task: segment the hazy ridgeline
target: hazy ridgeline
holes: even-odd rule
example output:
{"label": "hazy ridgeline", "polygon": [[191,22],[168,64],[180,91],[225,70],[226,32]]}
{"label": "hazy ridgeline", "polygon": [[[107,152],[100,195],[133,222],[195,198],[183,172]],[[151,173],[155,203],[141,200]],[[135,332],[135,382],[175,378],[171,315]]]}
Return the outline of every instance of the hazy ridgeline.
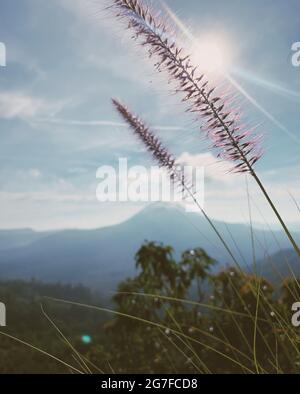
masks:
{"label": "hazy ridgeline", "polygon": [[[216,269],[225,265],[232,265],[232,261],[218,241],[217,237],[205,219],[195,213],[187,213],[182,209],[159,203],[148,207],[130,219],[121,224],[96,230],[71,230],[39,233],[28,230],[12,231],[0,231],[0,274],[2,279],[18,279],[29,280],[33,278],[46,282],[81,283],[100,292],[105,299],[110,299],[111,293],[124,278],[134,273],[134,255],[145,240],[160,242],[174,246],[175,257],[179,257],[183,250],[200,246],[219,263]],[[280,270],[284,276],[291,275],[289,263],[296,275],[300,275],[296,257],[290,249],[290,245],[283,232],[253,228],[255,250],[258,265],[264,274],[272,275],[277,281],[282,280],[275,271]],[[239,224],[225,224],[221,222],[215,222],[227,243],[243,268],[253,269],[253,255],[250,226]],[[298,240],[300,235],[296,234]]]}

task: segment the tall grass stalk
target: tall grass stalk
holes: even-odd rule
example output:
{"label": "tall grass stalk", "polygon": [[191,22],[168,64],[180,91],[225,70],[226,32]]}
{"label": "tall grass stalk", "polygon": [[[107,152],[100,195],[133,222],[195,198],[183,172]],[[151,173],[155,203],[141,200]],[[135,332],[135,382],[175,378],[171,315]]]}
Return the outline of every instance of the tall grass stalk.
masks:
{"label": "tall grass stalk", "polygon": [[[184,188],[199,208],[204,216],[215,232],[227,251],[233,259],[242,274],[244,272],[235,258],[231,250],[214,224],[198,202],[191,190],[187,185],[184,177],[179,166],[176,165],[176,161],[169,152],[162,144],[145,123],[145,122],[129,110],[126,106],[114,98],[112,101],[115,107],[124,120],[143,143],[146,148],[161,167],[167,169],[173,181],[179,183],[180,186]],[[244,303],[244,307],[254,324],[254,338],[253,343],[254,361],[256,368],[256,372],[260,372],[257,365],[256,354],[256,334],[257,330],[261,334],[260,330],[257,326],[257,316],[253,316],[249,310],[247,305]],[[256,279],[256,285],[251,284],[250,288],[252,293],[257,300],[257,308],[258,308],[260,296],[260,288],[258,293],[257,287],[258,283]],[[271,349],[265,340],[263,336],[262,337],[264,342],[270,352],[271,355],[275,357]],[[243,301],[237,288],[236,291],[236,296],[242,301]]]}
{"label": "tall grass stalk", "polygon": [[254,165],[263,155],[260,136],[254,134],[252,130],[241,123],[239,111],[231,107],[229,100],[223,96],[216,94],[216,88],[210,84],[203,74],[198,73],[198,67],[194,65],[190,55],[184,53],[183,48],[177,45],[174,35],[166,22],[143,1],[139,0],[111,0],[111,8],[116,17],[126,22],[127,28],[134,33],[133,38],[146,48],[150,58],[154,56],[156,60],[155,66],[158,71],[165,71],[176,86],[175,92],[183,95],[182,101],[187,104],[187,111],[195,113],[201,122],[201,132],[205,132],[219,158],[233,162],[232,172],[241,173],[249,173],[254,179],[277,218],[296,253],[300,258],[300,249],[273,202],[261,180],[254,169]]}
{"label": "tall grass stalk", "polygon": [[117,99],[112,99],[112,103],[123,119],[130,127],[134,133],[142,142],[146,148],[161,167],[167,170],[171,179],[182,187],[192,199],[208,222],[235,264],[239,267],[239,264],[231,250],[219,231],[214,224],[203,208],[196,199],[190,187],[187,185],[186,180],[180,166],[176,165],[176,161],[166,148],[162,144],[161,142],[148,127],[143,120],[142,120]]}

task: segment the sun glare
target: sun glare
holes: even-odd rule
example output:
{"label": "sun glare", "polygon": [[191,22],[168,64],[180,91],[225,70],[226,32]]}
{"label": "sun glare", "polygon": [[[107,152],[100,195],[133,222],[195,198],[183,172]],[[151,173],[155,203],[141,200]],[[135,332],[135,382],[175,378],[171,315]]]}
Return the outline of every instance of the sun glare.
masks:
{"label": "sun glare", "polygon": [[229,65],[229,52],[230,52],[228,44],[224,42],[223,38],[213,37],[203,37],[195,40],[192,46],[192,56],[197,63],[200,70],[207,73],[208,72],[216,73],[218,74],[225,73]]}

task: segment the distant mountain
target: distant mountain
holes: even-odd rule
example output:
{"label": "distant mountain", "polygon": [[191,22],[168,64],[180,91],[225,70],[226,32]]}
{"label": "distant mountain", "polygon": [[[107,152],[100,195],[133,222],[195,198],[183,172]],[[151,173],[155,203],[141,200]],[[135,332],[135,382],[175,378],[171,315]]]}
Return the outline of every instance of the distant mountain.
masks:
{"label": "distant mountain", "polygon": [[[0,245],[6,242],[6,248],[0,246],[0,278],[7,279],[11,278],[28,279],[34,278],[49,282],[56,281],[78,283],[96,287],[104,292],[115,289],[117,282],[133,274],[135,268],[134,255],[145,240],[162,242],[173,246],[177,257],[185,250],[190,248],[201,247],[222,264],[232,264],[231,260],[205,219],[196,213],[186,213],[183,209],[163,204],[153,204],[125,222],[114,226],[93,230],[69,230],[54,232],[38,233],[28,230],[4,231],[0,232]],[[250,231],[249,227],[239,224],[226,225],[220,221],[214,223],[222,233],[242,266],[251,263],[252,257]],[[287,249],[289,245],[284,234],[280,232],[272,233],[261,230],[255,230],[256,248],[256,259],[261,259],[266,255],[271,255],[277,252],[279,248],[274,236],[283,249]],[[300,239],[299,234],[295,234],[296,239]]]}
{"label": "distant mountain", "polygon": [[0,230],[0,250],[9,249],[19,247],[26,246],[50,233],[42,232],[44,233],[36,232],[30,229],[19,229],[17,230]]}

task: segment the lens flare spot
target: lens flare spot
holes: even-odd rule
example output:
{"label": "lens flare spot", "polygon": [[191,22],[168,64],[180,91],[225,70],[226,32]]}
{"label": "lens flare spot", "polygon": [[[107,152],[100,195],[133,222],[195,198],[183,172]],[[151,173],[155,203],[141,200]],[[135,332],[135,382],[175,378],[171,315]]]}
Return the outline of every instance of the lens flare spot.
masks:
{"label": "lens flare spot", "polygon": [[83,335],[82,334],[81,339],[84,344],[90,344],[92,341],[92,337],[89,335]]}

